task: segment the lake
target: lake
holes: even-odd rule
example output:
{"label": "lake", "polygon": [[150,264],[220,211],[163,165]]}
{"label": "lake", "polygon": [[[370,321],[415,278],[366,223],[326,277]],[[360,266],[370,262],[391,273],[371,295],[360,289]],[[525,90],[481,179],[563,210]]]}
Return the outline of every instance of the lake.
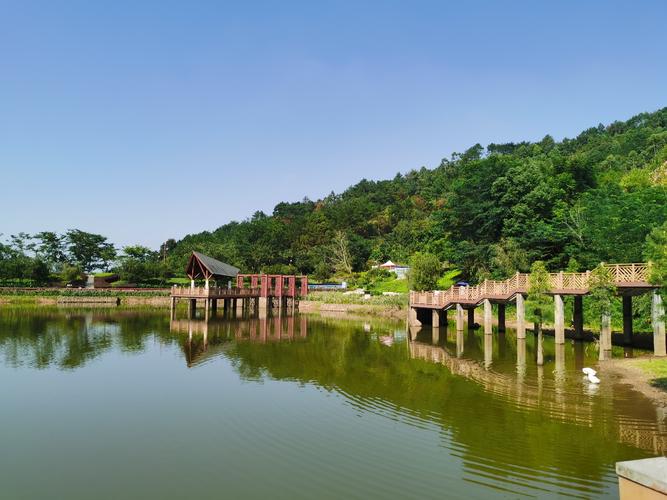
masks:
{"label": "lake", "polygon": [[[595,345],[569,342],[558,348],[548,336],[545,340],[545,366],[537,367],[534,336],[519,344],[512,330],[504,334],[458,333],[453,329],[407,331],[404,322],[302,316],[262,319],[173,320],[165,310],[31,308],[0,307],[0,498],[14,499],[55,498],[476,498],[558,497],[617,498],[615,462],[664,454],[667,431],[666,414],[643,396],[610,376],[596,388],[583,379],[580,368],[598,364]],[[623,356],[623,349],[614,348],[614,356]]]}

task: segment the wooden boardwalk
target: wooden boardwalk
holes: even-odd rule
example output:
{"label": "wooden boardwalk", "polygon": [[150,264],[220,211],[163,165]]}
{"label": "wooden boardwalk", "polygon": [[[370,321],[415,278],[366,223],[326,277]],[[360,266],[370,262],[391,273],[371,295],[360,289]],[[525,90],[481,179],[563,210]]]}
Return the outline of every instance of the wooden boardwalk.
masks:
{"label": "wooden boardwalk", "polygon": [[[481,304],[484,308],[484,332],[492,334],[493,304],[497,306],[498,327],[501,331],[505,329],[505,305],[511,302],[516,303],[517,338],[525,338],[526,325],[524,300],[529,288],[529,274],[517,273],[504,281],[486,280],[477,286],[453,286],[444,291],[410,292],[409,326],[419,326],[425,324],[437,327],[446,323],[446,314],[449,309],[455,309],[457,329],[463,329],[464,311],[468,311],[468,328],[474,324],[474,309]],[[612,276],[617,293],[623,300],[623,332],[626,345],[632,344],[632,296],[653,292],[652,309],[652,322],[654,333],[654,354],[661,356],[667,356],[667,340],[665,336],[664,308],[661,297],[656,291],[659,287],[648,282],[649,265],[645,263],[606,264]],[[554,325],[556,344],[562,344],[565,340],[564,296],[574,296],[574,311],[572,320],[576,338],[583,338],[583,297],[590,293],[591,271],[581,273],[558,272],[550,274],[550,293],[554,299]],[[611,352],[611,317],[605,316],[602,320],[600,340],[603,350]]]}
{"label": "wooden boardwalk", "polygon": [[[528,291],[529,274],[523,273],[517,273],[504,281],[486,280],[477,286],[453,286],[445,291],[410,292],[410,305],[416,307],[442,309],[448,309],[454,307],[458,304],[469,306],[475,306],[481,304],[486,299],[494,303],[506,303],[514,300],[517,294],[527,295]],[[629,296],[642,294],[657,287],[648,282],[648,264],[621,264],[605,265],[611,272],[619,294]],[[582,273],[570,273],[564,272],[550,273],[551,291],[552,295],[585,295],[589,293],[590,271]]]}

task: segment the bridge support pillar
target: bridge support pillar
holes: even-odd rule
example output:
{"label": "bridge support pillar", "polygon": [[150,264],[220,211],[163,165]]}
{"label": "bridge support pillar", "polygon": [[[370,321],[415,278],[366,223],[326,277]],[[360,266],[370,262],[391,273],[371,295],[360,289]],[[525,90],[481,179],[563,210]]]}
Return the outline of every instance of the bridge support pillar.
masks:
{"label": "bridge support pillar", "polygon": [[506,332],[505,319],[506,308],[505,304],[498,304],[498,331],[501,332]]}
{"label": "bridge support pillar", "polygon": [[484,332],[487,336],[492,334],[493,308],[491,302],[486,298],[483,303],[484,305]]}
{"label": "bridge support pillar", "polygon": [[175,297],[171,297],[170,304],[170,319],[173,320],[175,319],[176,299]]}
{"label": "bridge support pillar", "polygon": [[575,339],[579,340],[583,340],[583,296],[578,295],[574,296],[573,311],[573,322]]}
{"label": "bridge support pillar", "polygon": [[446,319],[443,320],[443,318],[446,318],[446,312],[442,310],[437,309],[433,309],[432,312],[432,327],[434,328],[438,328],[444,325],[446,325]]}
{"label": "bridge support pillar", "polygon": [[623,337],[625,345],[631,345],[633,340],[633,329],[632,306],[632,296],[622,296],[623,312]]}
{"label": "bridge support pillar", "polygon": [[665,333],[665,313],[662,298],[656,289],[653,293],[652,302],[652,319],[654,338],[654,356],[667,356],[667,349]]}
{"label": "bridge support pillar", "polygon": [[600,359],[606,359],[610,358],[611,351],[612,347],[611,316],[608,314],[603,314],[601,318],[600,346]]}
{"label": "bridge support pillar", "polygon": [[543,366],[544,362],[544,356],[543,335],[542,326],[541,322],[537,322],[536,325],[537,347],[536,348],[536,364],[539,366]]}
{"label": "bridge support pillar", "polygon": [[440,330],[434,323],[432,330],[431,329],[432,339],[432,344],[436,346],[439,342],[440,335]]}
{"label": "bridge support pillar", "polygon": [[516,323],[517,339],[526,339],[525,326],[525,312],[524,297],[520,293],[516,295]]}
{"label": "bridge support pillar", "polygon": [[474,314],[475,310],[475,308],[473,307],[467,310],[467,317],[468,315],[467,322],[468,330],[471,331],[474,329],[475,318]]}
{"label": "bridge support pillar", "polygon": [[211,311],[213,312],[217,312],[218,299],[211,299]]}
{"label": "bridge support pillar", "polygon": [[417,309],[413,307],[409,308],[408,322],[410,327],[417,327],[422,325],[421,321],[419,321],[418,316]]}
{"label": "bridge support pillar", "polygon": [[555,342],[557,344],[564,344],[565,340],[564,325],[564,304],[562,296],[557,293],[554,297],[554,308]]}
{"label": "bridge support pillar", "polygon": [[457,331],[463,331],[464,327],[463,328],[464,318],[464,311],[461,305],[460,304],[456,304],[456,327]]}
{"label": "bridge support pillar", "polygon": [[196,313],[196,299],[189,299],[188,312],[189,319],[190,318],[194,318]]}

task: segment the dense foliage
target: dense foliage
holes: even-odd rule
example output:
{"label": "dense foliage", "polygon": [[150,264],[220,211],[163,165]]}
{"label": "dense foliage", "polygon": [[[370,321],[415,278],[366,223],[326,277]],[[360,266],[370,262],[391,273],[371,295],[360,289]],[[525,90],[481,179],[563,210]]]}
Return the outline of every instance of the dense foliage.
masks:
{"label": "dense foliage", "polygon": [[[460,279],[474,282],[487,277],[503,278],[519,270],[526,272],[534,261],[542,260],[548,269],[593,269],[600,262],[640,262],[654,255],[664,255],[664,225],[667,221],[667,107],[653,113],[642,113],[629,120],[590,128],[575,138],[557,142],[549,136],[538,142],[478,145],[444,160],[436,169],[420,168],[384,181],[363,180],[340,194],[332,194],[320,200],[277,204],[270,216],[260,211],[244,222],[230,222],[213,231],[189,235],[179,241],[167,240],[156,253],[142,247],[126,248],[119,259],[104,237],[72,230],[63,235],[46,232],[31,236],[19,235],[0,247],[0,279],[42,279],[50,272],[61,272],[66,264],[83,271],[113,268],[127,281],[164,281],[171,276],[182,275],[190,251],[197,250],[234,265],[247,272],[304,273],[324,280],[335,276],[349,281],[352,275],[386,260],[407,264],[417,252],[434,255],[443,265],[442,269],[461,269]],[[26,247],[26,238],[32,238],[32,248]]]}
{"label": "dense foliage", "polygon": [[580,269],[592,269],[600,262],[639,262],[645,259],[647,234],[667,221],[667,108],[656,112],[639,114],[628,121],[590,128],[575,138],[557,142],[548,136],[538,142],[477,145],[444,161],[434,170],[424,168],[384,181],[362,181],[340,194],[331,194],[321,200],[278,204],[270,216],[259,212],[247,221],[226,224],[213,231],[190,235],[169,247],[168,260],[174,271],[180,270],[193,247],[249,271],[278,270],[330,276],[350,265],[353,271],[365,270],[369,263],[380,263],[388,259],[405,264],[415,252],[428,252],[449,265],[463,270],[462,279],[478,280],[489,276],[504,277],[518,270],[528,272],[531,262],[542,259],[549,269],[565,268],[573,257]]}

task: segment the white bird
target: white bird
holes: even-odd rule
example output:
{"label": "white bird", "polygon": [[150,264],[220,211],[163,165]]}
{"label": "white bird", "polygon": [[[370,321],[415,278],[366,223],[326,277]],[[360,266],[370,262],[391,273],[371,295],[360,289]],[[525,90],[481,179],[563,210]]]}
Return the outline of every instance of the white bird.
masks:
{"label": "white bird", "polygon": [[600,383],[600,379],[596,376],[593,374],[589,373],[587,377],[590,383],[594,384],[598,384]]}
{"label": "white bird", "polygon": [[593,369],[589,367],[586,367],[582,369],[582,372],[586,375],[591,375],[595,376],[597,372]]}

